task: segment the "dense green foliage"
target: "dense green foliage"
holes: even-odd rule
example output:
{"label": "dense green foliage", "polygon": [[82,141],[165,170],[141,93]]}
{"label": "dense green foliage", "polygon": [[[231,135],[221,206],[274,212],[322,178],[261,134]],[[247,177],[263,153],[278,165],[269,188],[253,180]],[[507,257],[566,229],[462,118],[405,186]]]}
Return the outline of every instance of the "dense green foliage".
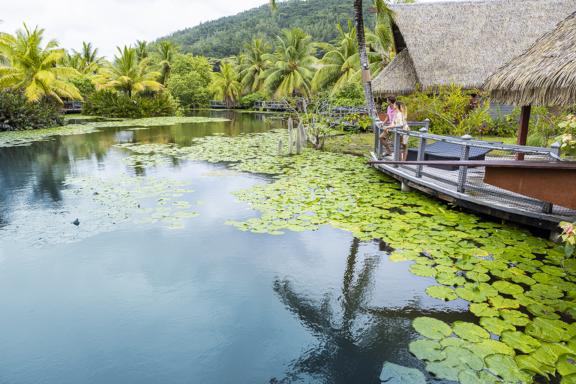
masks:
{"label": "dense green foliage", "polygon": [[101,90],[94,93],[87,98],[84,108],[85,113],[91,115],[107,117],[119,117],[138,118],[164,116],[172,116],[179,113],[179,104],[169,92],[160,92],[147,95],[138,95],[131,97],[126,94],[107,90]]}
{"label": "dense green foliage", "polygon": [[63,118],[60,112],[60,106],[56,103],[48,99],[44,98],[37,102],[30,102],[22,91],[17,91],[5,90],[0,92],[0,131],[11,130],[24,130],[41,128],[60,125],[63,123]]}
{"label": "dense green foliage", "polygon": [[180,54],[176,55],[171,65],[171,71],[166,85],[168,90],[179,100],[182,106],[187,107],[203,107],[207,106],[212,96],[209,89],[212,78],[212,67],[206,58],[198,56],[184,55]]}
{"label": "dense green foliage", "polygon": [[[353,8],[351,2],[335,0],[312,0],[306,1],[291,0],[279,3],[276,11],[272,13],[268,5],[246,11],[234,16],[227,17],[201,24],[195,27],[176,32],[165,38],[180,46],[184,52],[218,58],[223,58],[239,54],[242,47],[250,42],[256,36],[260,36],[271,42],[281,33],[282,29],[300,28],[312,36],[313,41],[330,42],[337,38],[338,33],[334,26],[337,24],[353,18]],[[367,10],[366,19],[371,18]]]}

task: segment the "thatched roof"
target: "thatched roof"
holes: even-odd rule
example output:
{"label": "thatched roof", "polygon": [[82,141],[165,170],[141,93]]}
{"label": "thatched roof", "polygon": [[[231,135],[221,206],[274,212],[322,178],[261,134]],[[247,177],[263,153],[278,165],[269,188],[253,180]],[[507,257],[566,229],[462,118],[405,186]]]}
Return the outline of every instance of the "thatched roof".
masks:
{"label": "thatched roof", "polygon": [[394,91],[393,94],[403,94],[412,92],[418,80],[411,57],[407,50],[404,48],[386,68],[387,73],[385,77],[381,76],[377,76],[373,81],[373,89],[389,89],[393,87]]}
{"label": "thatched roof", "polygon": [[[394,13],[395,42],[398,49],[407,49],[406,55],[410,56],[413,67],[410,69],[410,60],[403,55],[398,55],[393,62],[378,75],[374,81],[374,90],[376,94],[390,94],[412,92],[419,85],[424,88],[455,84],[468,88],[480,88],[487,78],[499,68],[526,50],[540,37],[554,28],[558,23],[576,10],[576,0],[484,0],[474,1],[422,3],[392,6]],[[407,74],[403,75],[398,73],[403,66]],[[395,83],[400,78],[400,84]],[[412,83],[407,86],[407,80]]]}
{"label": "thatched roof", "polygon": [[507,64],[487,80],[485,88],[490,91],[493,99],[510,104],[523,105],[564,106],[576,105],[576,12],[559,24],[557,28],[540,38],[530,49]]}

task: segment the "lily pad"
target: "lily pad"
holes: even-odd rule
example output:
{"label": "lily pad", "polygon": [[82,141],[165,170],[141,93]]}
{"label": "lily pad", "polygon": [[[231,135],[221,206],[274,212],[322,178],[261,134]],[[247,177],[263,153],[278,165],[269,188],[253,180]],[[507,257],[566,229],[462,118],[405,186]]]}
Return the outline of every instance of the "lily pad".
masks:
{"label": "lily pad", "polygon": [[531,382],[531,375],[521,371],[513,357],[507,355],[495,354],[486,357],[485,361],[489,371],[505,380],[506,382],[515,383],[522,383]]}
{"label": "lily pad", "polygon": [[511,325],[516,326],[522,327],[527,325],[531,322],[529,316],[522,312],[515,310],[508,309],[504,309],[499,311],[502,318]]}
{"label": "lily pad", "polygon": [[491,297],[489,300],[491,304],[494,308],[501,309],[515,309],[520,307],[520,303],[516,300],[514,299],[508,299],[499,295],[497,296]]}
{"label": "lily pad", "polygon": [[517,364],[520,369],[532,372],[535,374],[538,374],[544,377],[548,377],[549,375],[553,375],[555,371],[554,367],[544,364],[537,360],[531,355],[519,355],[515,357],[515,359]]}
{"label": "lily pad", "polygon": [[570,336],[568,332],[568,324],[560,320],[555,320],[537,317],[526,327],[526,332],[527,334],[544,341],[553,342],[557,342],[569,340]]}
{"label": "lily pad", "polygon": [[499,311],[496,309],[492,308],[489,304],[483,303],[473,303],[471,304],[470,305],[470,311],[478,317],[495,317],[499,316]]}
{"label": "lily pad", "polygon": [[417,264],[412,264],[410,267],[410,272],[415,275],[417,276],[426,277],[435,277],[437,271],[433,268],[425,265]]}
{"label": "lily pad", "polygon": [[446,358],[446,354],[443,349],[439,342],[432,340],[421,339],[423,340],[416,340],[410,343],[409,348],[410,352],[417,358],[421,360],[434,361],[442,360]]}
{"label": "lily pad", "polygon": [[461,321],[456,321],[453,326],[454,333],[463,339],[473,342],[479,342],[490,337],[489,333],[486,330],[475,324]]}
{"label": "lily pad", "polygon": [[513,296],[524,292],[524,289],[519,285],[505,281],[496,281],[491,285],[501,293],[511,295]]}
{"label": "lily pad", "polygon": [[534,351],[540,347],[540,342],[534,338],[521,332],[515,331],[507,331],[502,333],[501,341],[511,347],[525,353],[529,353]]}
{"label": "lily pad", "polygon": [[559,359],[559,357],[565,354],[574,354],[574,351],[567,346],[559,343],[542,343],[540,347],[530,355],[535,359],[543,364],[552,366],[556,366],[556,364]]}
{"label": "lily pad", "polygon": [[453,289],[442,285],[437,285],[435,286],[431,286],[426,289],[427,294],[432,297],[440,300],[449,301],[457,299],[458,297]]}
{"label": "lily pad", "polygon": [[388,384],[426,384],[426,380],[424,374],[417,369],[413,368],[406,367],[389,362],[385,362],[382,369],[380,376],[380,381],[384,382]]}
{"label": "lily pad", "polygon": [[514,349],[503,343],[499,341],[491,339],[487,339],[477,343],[467,343],[464,347],[470,350],[477,355],[482,359],[489,355],[494,354],[501,354],[513,356],[515,355]]}
{"label": "lily pad", "polygon": [[558,371],[562,376],[566,376],[576,374],[576,354],[565,354],[560,356],[557,362],[556,367]]}
{"label": "lily pad", "polygon": [[493,334],[497,335],[501,335],[505,331],[514,331],[517,329],[513,325],[503,320],[496,318],[492,317],[486,317],[480,319],[480,325],[485,329]]}
{"label": "lily pad", "polygon": [[416,331],[423,336],[431,339],[438,340],[442,339],[452,334],[452,329],[449,325],[442,321],[429,317],[419,317],[414,319],[412,323],[413,326]]}
{"label": "lily pad", "polygon": [[473,283],[468,283],[463,287],[456,288],[456,292],[458,296],[465,300],[478,303],[485,302],[488,298],[493,297],[497,295],[497,291],[489,284],[485,283],[471,284]]}

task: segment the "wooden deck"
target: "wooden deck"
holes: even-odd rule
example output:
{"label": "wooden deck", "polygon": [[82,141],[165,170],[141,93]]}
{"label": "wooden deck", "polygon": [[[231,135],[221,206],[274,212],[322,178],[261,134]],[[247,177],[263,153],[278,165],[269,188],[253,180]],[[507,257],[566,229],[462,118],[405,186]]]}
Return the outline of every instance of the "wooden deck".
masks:
{"label": "wooden deck", "polygon": [[[568,208],[553,205],[521,195],[484,183],[485,167],[461,167],[455,170],[441,169],[429,166],[407,165],[374,164],[375,168],[399,180],[404,186],[421,191],[429,195],[476,212],[533,227],[551,230],[556,230],[560,221],[576,221],[576,211]],[[494,155],[486,157],[486,160],[514,159],[515,153],[524,152],[527,160],[543,160],[549,151],[547,160],[554,160],[557,156],[557,148],[543,148],[529,147],[525,149],[509,145],[499,145],[497,150],[493,151]],[[425,151],[427,142],[431,140],[440,140],[442,137],[428,134],[426,127],[419,132],[411,131],[409,136],[420,138],[419,158],[424,159],[424,155],[420,151]],[[444,137],[447,142],[462,144],[463,148],[467,146],[484,145],[480,142],[473,141],[469,138],[464,139],[448,137]],[[393,155],[378,158],[375,153],[371,153],[373,160],[400,160]],[[465,160],[469,150],[463,150],[461,160]],[[487,146],[494,145],[488,142]],[[395,142],[400,140],[395,137]],[[380,150],[377,145],[376,151]]]}

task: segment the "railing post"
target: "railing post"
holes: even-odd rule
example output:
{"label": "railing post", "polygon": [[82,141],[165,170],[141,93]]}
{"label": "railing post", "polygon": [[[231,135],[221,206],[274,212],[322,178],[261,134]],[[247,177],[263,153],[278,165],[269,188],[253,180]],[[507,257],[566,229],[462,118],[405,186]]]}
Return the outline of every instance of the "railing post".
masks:
{"label": "railing post", "polygon": [[377,157],[380,158],[381,149],[380,146],[379,134],[380,130],[379,126],[378,121],[374,120],[373,122],[374,140],[374,146],[376,153]]}
{"label": "railing post", "polygon": [[556,157],[555,160],[560,160],[561,156],[561,144],[562,143],[556,142],[551,145],[551,153],[553,156],[551,157]]}
{"label": "railing post", "polygon": [[430,118],[429,120],[428,118],[424,120],[424,129],[425,127],[427,131],[429,130],[430,122]]}
{"label": "railing post", "polygon": [[[394,127],[394,161],[400,161],[401,157],[401,135],[399,127]],[[399,166],[400,165],[396,164],[395,163],[394,168],[398,168]]]}
{"label": "railing post", "polygon": [[[427,142],[427,140],[425,136],[424,135],[427,134],[428,130],[428,124],[424,124],[426,125],[418,131],[422,134],[424,134],[420,138],[417,159],[418,162],[424,161],[425,157],[425,150]],[[422,175],[423,165],[419,164],[417,166],[416,173],[416,177],[421,179]]]}
{"label": "railing post", "polygon": [[[457,189],[458,193],[465,193],[465,186],[467,177],[467,173],[468,167],[466,166],[460,166],[459,169]],[[460,161],[467,161],[469,158],[470,150],[470,146],[466,142],[462,147]],[[472,139],[472,136],[468,135],[465,135],[460,138],[463,140],[468,141]]]}

